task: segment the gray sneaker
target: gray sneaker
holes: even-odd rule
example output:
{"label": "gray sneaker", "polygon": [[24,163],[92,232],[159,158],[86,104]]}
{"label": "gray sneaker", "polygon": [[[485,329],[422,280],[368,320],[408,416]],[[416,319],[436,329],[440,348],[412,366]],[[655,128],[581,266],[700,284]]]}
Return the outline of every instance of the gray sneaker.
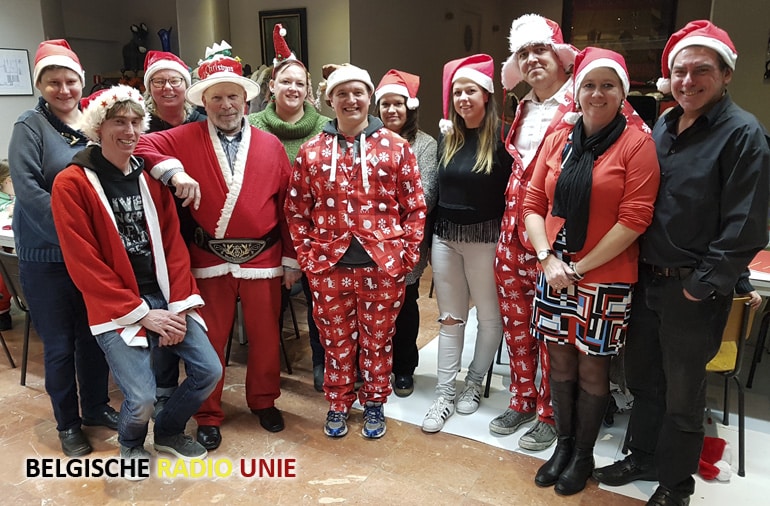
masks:
{"label": "gray sneaker", "polygon": [[[143,446],[137,446],[131,448],[121,445],[120,450],[120,458],[126,460],[137,459],[145,459],[149,461],[151,457],[150,453],[145,450]],[[123,478],[130,481],[138,481],[146,479],[149,477],[149,471],[147,474],[143,474],[138,463],[134,463],[130,468],[124,470]]]}
{"label": "gray sneaker", "polygon": [[536,413],[522,413],[509,408],[505,412],[494,419],[490,422],[489,427],[490,432],[502,435],[509,435],[514,433],[524,423],[534,420],[536,416]]}
{"label": "gray sneaker", "polygon": [[181,433],[170,436],[161,436],[155,435],[154,444],[155,451],[173,454],[178,458],[185,461],[190,461],[194,459],[204,459],[207,455],[207,450],[199,443],[191,437]]}
{"label": "gray sneaker", "polygon": [[541,451],[547,449],[556,441],[557,437],[555,426],[539,420],[519,439],[519,446],[524,449],[532,451]]}

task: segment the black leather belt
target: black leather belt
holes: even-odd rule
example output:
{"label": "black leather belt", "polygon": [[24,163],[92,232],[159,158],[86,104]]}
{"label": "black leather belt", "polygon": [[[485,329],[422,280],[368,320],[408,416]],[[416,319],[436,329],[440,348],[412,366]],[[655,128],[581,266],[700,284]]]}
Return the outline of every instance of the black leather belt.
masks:
{"label": "black leather belt", "polygon": [[195,226],[193,243],[197,246],[210,252],[229,263],[240,264],[247,262],[251,260],[278,242],[281,233],[276,225],[270,232],[261,238],[255,239],[216,239],[199,226]]}
{"label": "black leather belt", "polygon": [[663,267],[652,265],[648,265],[655,276],[664,277],[676,278],[681,280],[686,278],[694,272],[695,268],[685,267]]}

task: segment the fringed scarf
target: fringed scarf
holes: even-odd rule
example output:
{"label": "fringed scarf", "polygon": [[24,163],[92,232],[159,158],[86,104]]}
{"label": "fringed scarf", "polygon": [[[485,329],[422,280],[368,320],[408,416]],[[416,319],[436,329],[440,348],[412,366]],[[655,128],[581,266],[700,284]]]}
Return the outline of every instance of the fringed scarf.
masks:
{"label": "fringed scarf", "polygon": [[568,252],[576,252],[582,249],[586,240],[592,183],[592,173],[595,161],[619,138],[626,126],[626,119],[622,114],[618,114],[608,125],[592,136],[586,138],[582,115],[578,120],[568,139],[562,158],[562,170],[556,184],[552,215],[565,218],[566,244]]}

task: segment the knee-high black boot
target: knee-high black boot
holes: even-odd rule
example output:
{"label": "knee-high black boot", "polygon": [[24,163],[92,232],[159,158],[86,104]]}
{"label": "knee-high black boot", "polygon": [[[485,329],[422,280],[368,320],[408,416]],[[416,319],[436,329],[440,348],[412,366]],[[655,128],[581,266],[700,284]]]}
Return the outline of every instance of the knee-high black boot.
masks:
{"label": "knee-high black boot", "polygon": [[594,468],[593,450],[609,400],[609,394],[601,396],[592,395],[580,389],[577,396],[575,423],[575,448],[569,463],[559,477],[555,486],[556,493],[563,495],[571,495],[582,491]]}
{"label": "knee-high black boot", "polygon": [[572,457],[574,446],[574,411],[576,388],[576,383],[572,381],[563,382],[550,380],[551,400],[554,413],[555,425],[557,436],[557,445],[551,458],[539,468],[535,478],[536,485],[546,487],[554,485]]}

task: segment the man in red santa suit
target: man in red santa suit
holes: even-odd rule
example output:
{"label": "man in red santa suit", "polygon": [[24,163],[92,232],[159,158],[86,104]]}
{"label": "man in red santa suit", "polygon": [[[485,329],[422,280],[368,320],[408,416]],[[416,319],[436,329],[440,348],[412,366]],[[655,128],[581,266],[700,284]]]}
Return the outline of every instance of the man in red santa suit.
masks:
{"label": "man in red santa suit", "polygon": [[[283,147],[277,138],[249,125],[244,119],[245,103],[259,94],[259,85],[242,76],[242,67],[237,59],[230,56],[230,47],[224,43],[207,49],[207,58],[201,62],[198,71],[201,79],[185,91],[187,100],[206,109],[207,121],[181,125],[173,129],[143,136],[137,149],[154,176],[166,181],[181,170],[200,184],[200,200],[194,199],[191,212],[195,227],[194,241],[190,246],[192,270],[206,304],[201,312],[209,327],[209,337],[222,362],[235,317],[238,298],[242,304],[245,328],[249,338],[247,369],[245,385],[247,405],[259,418],[262,427],[273,433],[284,429],[283,417],[273,403],[280,396],[279,317],[282,278],[288,288],[301,276],[282,209],[290,172],[290,166]],[[197,440],[208,449],[216,449],[221,443],[220,426],[224,418],[221,401],[225,375],[195,416],[198,425]]]}
{"label": "man in red santa suit", "polygon": [[322,132],[303,145],[298,152],[285,209],[298,259],[308,279],[314,300],[313,316],[318,327],[325,352],[324,392],[330,404],[324,431],[328,437],[341,437],[346,434],[348,413],[356,398],[353,386],[359,369],[365,381],[357,396],[364,409],[363,436],[370,439],[382,438],[386,430],[383,405],[391,391],[390,378],[393,362],[392,340],[396,320],[405,294],[405,276],[419,260],[419,246],[423,238],[426,207],[418,166],[409,144],[401,137],[384,127],[380,119],[367,114],[375,88],[367,71],[352,65],[341,65],[327,77],[326,95],[336,114],[336,119],[327,123]]}

